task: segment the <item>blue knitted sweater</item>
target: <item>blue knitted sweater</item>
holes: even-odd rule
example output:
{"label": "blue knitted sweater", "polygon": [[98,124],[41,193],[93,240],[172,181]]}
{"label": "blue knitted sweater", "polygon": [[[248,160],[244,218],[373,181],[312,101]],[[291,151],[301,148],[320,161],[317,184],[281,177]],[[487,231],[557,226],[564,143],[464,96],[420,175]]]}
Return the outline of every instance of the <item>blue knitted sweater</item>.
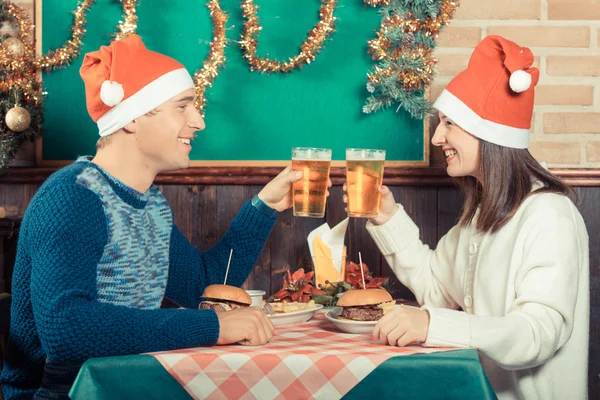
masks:
{"label": "blue knitted sweater", "polygon": [[[275,221],[246,202],[227,233],[217,245],[203,253],[194,248],[174,225],[171,211],[165,199],[155,186],[143,194],[123,184],[86,159],[81,159],[52,175],[40,189],[32,201],[22,222],[13,277],[11,323],[3,370],[0,379],[5,399],[31,399],[36,393],[41,396],[42,377],[45,364],[79,362],[91,358],[212,345],[218,340],[219,326],[216,314],[210,310],[197,310],[204,287],[210,284],[223,282],[230,249],[233,253],[227,284],[239,286],[244,282],[261,252]],[[188,309],[159,309],[164,295]]]}

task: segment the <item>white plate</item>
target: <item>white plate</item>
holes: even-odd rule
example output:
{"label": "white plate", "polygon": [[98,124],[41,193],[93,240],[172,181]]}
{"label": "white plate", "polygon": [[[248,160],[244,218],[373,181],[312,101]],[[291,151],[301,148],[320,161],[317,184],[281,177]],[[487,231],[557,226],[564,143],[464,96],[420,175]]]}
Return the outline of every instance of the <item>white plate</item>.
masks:
{"label": "white plate", "polygon": [[340,330],[347,333],[356,334],[367,334],[372,333],[376,325],[377,321],[355,321],[340,319],[339,318],[342,312],[342,307],[335,307],[326,313],[325,316],[329,321],[333,322],[336,327]]}
{"label": "white plate", "polygon": [[275,326],[298,324],[303,323],[307,321],[312,318],[317,311],[323,308],[323,305],[319,304],[315,304],[315,306],[309,309],[298,311],[291,312],[287,313],[277,313],[273,315],[267,315],[271,320]]}
{"label": "white plate", "polygon": [[[336,327],[340,330],[347,333],[356,334],[368,334],[372,333],[376,325],[377,321],[355,321],[343,319],[338,319],[342,312],[342,307],[335,307],[327,312],[325,316],[329,321],[333,322]],[[397,308],[401,305],[396,304],[395,308]],[[404,305],[407,307],[411,307],[413,306],[408,306]]]}

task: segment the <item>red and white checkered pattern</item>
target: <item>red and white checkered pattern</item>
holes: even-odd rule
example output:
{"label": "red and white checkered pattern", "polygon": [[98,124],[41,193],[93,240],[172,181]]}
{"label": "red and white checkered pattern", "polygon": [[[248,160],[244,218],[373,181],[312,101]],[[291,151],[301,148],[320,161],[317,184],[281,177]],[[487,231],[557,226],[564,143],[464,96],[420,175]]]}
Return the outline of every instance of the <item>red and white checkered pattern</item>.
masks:
{"label": "red and white checkered pattern", "polygon": [[341,333],[324,316],[324,312],[318,312],[313,319],[305,324],[277,327],[271,342],[263,346],[221,346],[152,353],[164,367],[188,392],[194,399],[258,399],[262,400],[285,399],[339,399],[384,361],[396,356],[454,350],[450,348],[424,348],[416,346],[401,348],[372,343],[370,335],[360,335]]}

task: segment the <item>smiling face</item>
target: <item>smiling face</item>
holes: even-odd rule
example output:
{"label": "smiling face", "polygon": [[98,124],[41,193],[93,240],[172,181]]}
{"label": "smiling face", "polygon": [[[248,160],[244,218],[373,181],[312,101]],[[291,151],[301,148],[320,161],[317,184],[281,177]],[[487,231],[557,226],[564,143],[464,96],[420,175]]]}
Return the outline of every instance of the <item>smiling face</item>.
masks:
{"label": "smiling face", "polygon": [[137,126],[135,134],[138,148],[147,166],[157,172],[169,171],[189,167],[189,153],[191,149],[191,142],[195,136],[195,132],[203,130],[205,126],[203,118],[194,106],[195,94],[194,89],[188,89],[157,107],[155,111],[136,119]]}
{"label": "smiling face", "polygon": [[479,167],[480,147],[480,139],[470,134],[461,128],[445,115],[439,112],[440,122],[432,139],[432,144],[442,148],[446,158],[448,175],[453,177],[472,176],[480,179]]}

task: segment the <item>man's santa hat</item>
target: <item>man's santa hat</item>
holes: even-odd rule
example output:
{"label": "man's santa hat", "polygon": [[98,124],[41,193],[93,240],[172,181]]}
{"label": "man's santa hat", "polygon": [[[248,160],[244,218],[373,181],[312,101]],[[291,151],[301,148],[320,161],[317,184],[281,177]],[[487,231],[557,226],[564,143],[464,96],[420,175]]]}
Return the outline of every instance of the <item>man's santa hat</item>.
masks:
{"label": "man's santa hat", "polygon": [[443,113],[466,131],[482,140],[506,147],[523,149],[528,147],[530,129],[534,103],[534,88],[540,78],[538,68],[532,68],[534,57],[531,51],[499,36],[488,36],[480,42],[473,52],[467,68],[451,81],[434,104],[434,108]]}
{"label": "man's santa hat", "polygon": [[138,35],[133,34],[122,40],[114,41],[108,46],[103,46],[97,51],[86,54],[80,72],[82,78],[85,84],[87,109],[91,117],[98,125],[100,136],[107,136],[119,130],[135,119],[151,111],[161,104],[187,89],[194,88],[194,83],[189,73],[181,63],[167,56],[148,50]]}

